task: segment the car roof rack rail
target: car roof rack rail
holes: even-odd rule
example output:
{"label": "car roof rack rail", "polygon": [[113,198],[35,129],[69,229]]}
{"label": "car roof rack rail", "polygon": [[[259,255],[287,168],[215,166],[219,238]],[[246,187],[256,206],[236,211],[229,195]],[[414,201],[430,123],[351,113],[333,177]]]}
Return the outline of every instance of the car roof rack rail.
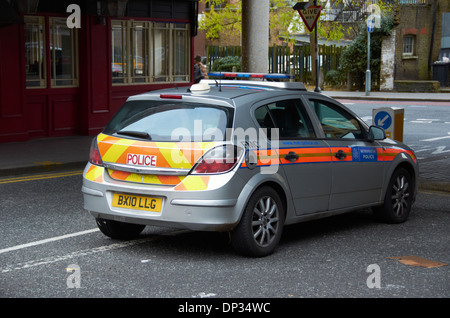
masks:
{"label": "car roof rack rail", "polygon": [[[209,78],[214,77],[218,78],[216,80],[212,79],[208,80],[201,80],[202,83],[214,84],[223,85],[247,85],[271,88],[294,90],[302,90],[306,91],[305,83],[299,82],[289,82],[279,81],[282,80],[291,79],[292,77],[286,74],[272,73],[257,73],[235,72],[210,72],[208,74]],[[247,80],[235,80],[232,78],[241,78]]]}

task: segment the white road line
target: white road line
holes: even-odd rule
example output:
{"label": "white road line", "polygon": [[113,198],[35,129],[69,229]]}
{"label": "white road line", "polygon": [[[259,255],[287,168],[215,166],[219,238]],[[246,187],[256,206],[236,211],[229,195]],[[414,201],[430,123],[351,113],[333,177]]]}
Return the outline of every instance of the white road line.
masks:
{"label": "white road line", "polygon": [[439,140],[446,139],[450,138],[450,133],[449,131],[449,136],[445,136],[430,138],[428,139],[422,140],[420,141],[424,141],[426,142]]}
{"label": "white road line", "polygon": [[145,242],[157,239],[154,237],[150,237],[152,238],[148,238],[107,245],[101,246],[99,247],[82,250],[59,256],[53,256],[21,263],[14,264],[8,265],[0,269],[0,273],[6,273],[14,270],[25,269],[37,266],[44,265],[66,260],[82,256],[85,256],[107,251],[121,248],[142,243]]}
{"label": "white road line", "polygon": [[87,234],[99,231],[99,228],[94,228],[96,229],[92,229],[84,231],[68,234],[37,241],[19,245],[3,249],[0,250],[0,254],[25,248],[43,244],[60,240],[73,237]]}
{"label": "white road line", "polygon": [[[147,237],[140,239],[117,243],[73,252],[68,254],[57,256],[52,256],[26,262],[7,265],[3,267],[0,267],[0,273],[6,273],[15,270],[25,269],[37,266],[49,264],[74,258],[82,256],[85,256],[103,252],[126,247],[136,245],[147,242],[155,241],[166,236],[175,236],[191,232],[188,230],[177,230],[160,235]],[[84,231],[34,242],[13,247],[1,250],[2,253],[5,252],[46,243],[58,240],[94,232],[99,230],[97,229],[92,229]]]}
{"label": "white road line", "polygon": [[414,150],[415,153],[426,151],[429,151],[435,148],[425,148],[423,149]]}

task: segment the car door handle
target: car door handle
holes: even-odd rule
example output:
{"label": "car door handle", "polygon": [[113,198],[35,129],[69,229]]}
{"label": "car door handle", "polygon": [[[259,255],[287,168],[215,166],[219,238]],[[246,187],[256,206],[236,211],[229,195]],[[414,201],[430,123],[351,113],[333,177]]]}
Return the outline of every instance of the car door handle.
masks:
{"label": "car door handle", "polygon": [[339,151],[334,154],[334,155],[337,159],[341,160],[345,159],[347,155],[343,150],[339,150]]}
{"label": "car door handle", "polygon": [[290,162],[294,162],[300,157],[294,152],[290,151],[288,154],[284,155],[284,159],[288,160]]}

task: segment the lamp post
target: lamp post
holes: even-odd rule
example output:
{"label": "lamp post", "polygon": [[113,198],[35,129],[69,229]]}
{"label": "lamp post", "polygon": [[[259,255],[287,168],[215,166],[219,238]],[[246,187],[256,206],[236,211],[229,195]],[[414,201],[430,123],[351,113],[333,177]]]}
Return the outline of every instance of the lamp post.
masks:
{"label": "lamp post", "polygon": [[370,59],[370,35],[373,31],[374,27],[376,28],[380,28],[381,18],[381,11],[378,5],[373,4],[368,6],[367,11],[369,15],[367,19],[368,42],[367,47],[367,62],[366,81],[366,85],[365,95],[368,96],[370,95],[371,86],[371,82]]}
{"label": "lamp post", "polygon": [[367,22],[368,39],[367,50],[367,64],[365,90],[365,94],[366,96],[370,96],[371,84],[371,80],[370,61],[370,35],[372,31],[373,33],[373,24],[372,19],[368,19]]}

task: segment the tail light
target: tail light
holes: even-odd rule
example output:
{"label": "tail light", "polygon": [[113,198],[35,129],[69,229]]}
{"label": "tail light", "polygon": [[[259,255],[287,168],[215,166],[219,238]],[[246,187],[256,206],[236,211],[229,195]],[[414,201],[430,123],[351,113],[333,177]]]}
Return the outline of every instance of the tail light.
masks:
{"label": "tail light", "polygon": [[94,138],[91,144],[89,156],[89,162],[91,163],[99,166],[103,166],[103,164],[99,151],[97,143],[97,138]]}
{"label": "tail light", "polygon": [[193,170],[192,174],[211,174],[224,173],[229,171],[233,169],[238,162],[243,152],[243,149],[233,146],[223,146],[214,148],[205,154],[201,159],[196,165]]}

